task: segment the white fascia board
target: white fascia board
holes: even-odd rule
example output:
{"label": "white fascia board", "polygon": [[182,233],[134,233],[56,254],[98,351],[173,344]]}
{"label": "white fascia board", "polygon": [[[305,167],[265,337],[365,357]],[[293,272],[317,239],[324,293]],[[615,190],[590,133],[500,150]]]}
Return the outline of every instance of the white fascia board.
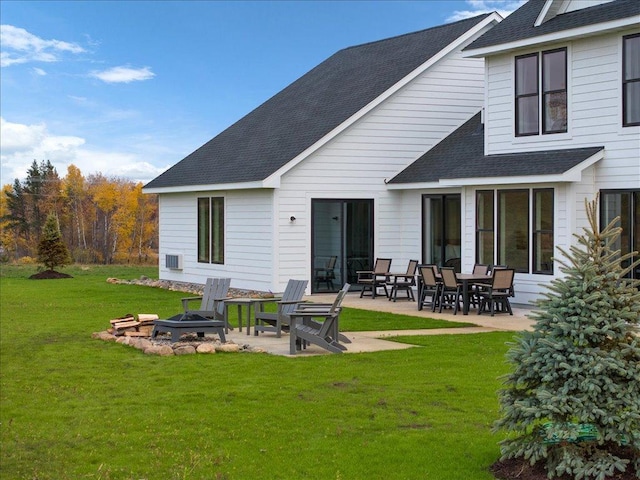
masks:
{"label": "white fascia board", "polygon": [[[533,26],[539,26],[549,19],[557,15],[557,12],[563,7],[557,4],[563,4],[563,0],[547,0],[535,22]],[[554,4],[556,4],[553,8],[553,12],[549,15],[551,8]]]}
{"label": "white fascia board", "polygon": [[388,190],[405,190],[428,189],[441,189],[449,186],[448,185],[444,186],[437,182],[424,182],[422,183],[413,183],[391,184],[387,184],[386,186]]}
{"label": "white fascia board", "polygon": [[528,38],[513,42],[500,44],[478,49],[468,50],[463,52],[464,56],[475,58],[484,57],[514,50],[532,47],[538,45],[571,40],[577,38],[591,36],[606,33],[610,31],[618,30],[637,25],[637,18],[631,17],[625,18],[599,24],[585,26],[573,29],[559,31],[545,35]]}
{"label": "white fascia board", "polygon": [[264,180],[265,187],[276,188],[280,183],[280,177],[296,166],[306,158],[326,144],[385,101],[437,62],[476,35],[488,25],[492,23],[498,23],[503,19],[500,15],[494,12],[478,24],[444,48],[372,101],[335,128],[315,143],[309,147]]}
{"label": "white fascia board", "polygon": [[143,193],[155,194],[174,193],[181,193],[207,191],[205,192],[228,190],[239,190],[254,189],[271,188],[264,185],[264,182],[259,181],[257,182],[235,183],[220,184],[200,185],[177,186],[171,187],[143,188]]}

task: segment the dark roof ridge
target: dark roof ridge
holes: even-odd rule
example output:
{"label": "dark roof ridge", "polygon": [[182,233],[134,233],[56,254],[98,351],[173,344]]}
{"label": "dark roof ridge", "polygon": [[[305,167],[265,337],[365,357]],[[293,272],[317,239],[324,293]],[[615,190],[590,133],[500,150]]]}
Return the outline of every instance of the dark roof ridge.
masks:
{"label": "dark roof ridge", "polygon": [[501,45],[508,45],[514,42],[527,41],[550,34],[574,30],[574,29],[633,17],[640,14],[640,0],[617,0],[587,7],[557,15],[536,26],[536,21],[545,4],[546,0],[529,0],[518,9],[509,15],[500,23],[463,49],[466,52]]}
{"label": "dark roof ridge", "polygon": [[427,28],[405,33],[377,40],[374,40],[360,44],[349,46],[341,49],[335,52],[334,55],[338,53],[367,46],[385,42],[392,40],[428,32],[429,31],[434,31],[443,28],[447,28],[463,22],[473,21],[477,21],[482,18],[486,17],[497,12],[493,11],[477,15],[452,22],[438,25]]}

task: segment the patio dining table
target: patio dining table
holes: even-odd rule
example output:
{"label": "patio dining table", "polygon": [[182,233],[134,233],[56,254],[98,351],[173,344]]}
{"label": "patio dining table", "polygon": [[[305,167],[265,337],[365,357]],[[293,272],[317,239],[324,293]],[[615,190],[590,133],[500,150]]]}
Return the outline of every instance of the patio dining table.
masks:
{"label": "patio dining table", "polygon": [[470,290],[471,284],[476,283],[491,283],[492,276],[483,274],[463,273],[457,273],[456,276],[457,280],[462,284],[463,304],[463,315],[468,315],[469,311],[470,303]]}

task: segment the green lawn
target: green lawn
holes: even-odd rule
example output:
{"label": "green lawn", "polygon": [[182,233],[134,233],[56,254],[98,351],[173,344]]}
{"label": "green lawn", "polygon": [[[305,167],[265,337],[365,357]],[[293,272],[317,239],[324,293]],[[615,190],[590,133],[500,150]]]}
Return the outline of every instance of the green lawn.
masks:
{"label": "green lawn", "polygon": [[[424,348],[372,353],[289,358],[253,353],[154,357],[126,346],[92,339],[90,333],[107,328],[109,319],[127,313],[157,313],[164,317],[178,312],[182,293],[144,287],[108,284],[106,277],[131,278],[157,275],[155,268],[115,267],[67,268],[74,278],[61,280],[27,280],[35,267],[3,267],[0,282],[0,479],[395,479],[480,480],[493,478],[487,469],[499,455],[498,437],[489,431],[497,413],[498,376],[507,372],[504,357],[512,333],[407,337],[398,340],[419,344]],[[405,321],[386,314],[350,312],[366,323],[385,322],[398,329]]]}

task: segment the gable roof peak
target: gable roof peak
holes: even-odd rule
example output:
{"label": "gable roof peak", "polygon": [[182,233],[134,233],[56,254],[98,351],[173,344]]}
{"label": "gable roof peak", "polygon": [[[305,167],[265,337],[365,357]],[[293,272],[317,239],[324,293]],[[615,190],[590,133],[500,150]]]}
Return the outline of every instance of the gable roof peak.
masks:
{"label": "gable roof peak", "polygon": [[199,188],[248,188],[247,186],[267,188],[277,184],[276,178],[290,166],[306,156],[355,118],[368,107],[424,66],[453,46],[459,47],[468,34],[478,35],[485,26],[495,22],[495,14],[485,14],[475,17],[415,32],[340,50],[312,69],[147,184],[144,190],[162,192],[195,190]]}
{"label": "gable roof peak", "polygon": [[587,2],[582,0],[529,0],[492,29],[466,47],[464,51],[470,55],[479,57],[550,42],[599,34],[637,25],[640,14],[640,0],[592,0]]}

